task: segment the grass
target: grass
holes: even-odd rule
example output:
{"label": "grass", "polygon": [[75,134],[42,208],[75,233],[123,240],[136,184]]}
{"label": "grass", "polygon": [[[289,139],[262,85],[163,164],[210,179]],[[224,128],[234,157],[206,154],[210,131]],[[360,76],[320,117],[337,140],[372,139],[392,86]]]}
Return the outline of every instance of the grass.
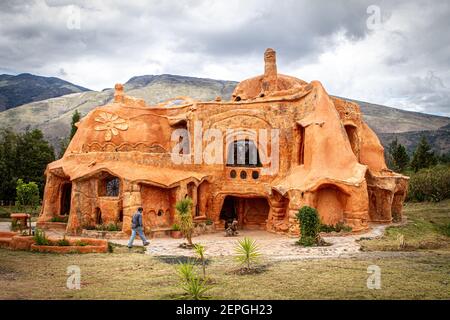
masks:
{"label": "grass", "polygon": [[[410,223],[401,226],[389,227],[385,235],[379,239],[361,241],[366,252],[351,258],[298,260],[294,261],[265,261],[264,272],[243,275],[232,271],[237,267],[233,257],[216,257],[208,260],[208,278],[214,285],[208,293],[212,298],[229,300],[246,299],[450,299],[450,246],[447,232],[450,221],[450,201],[438,203],[407,204],[404,211]],[[158,258],[143,254],[144,249],[137,247],[130,250],[126,247],[114,245],[112,254],[71,254],[61,255],[0,249],[0,299],[182,299],[186,297],[180,285],[176,270],[177,261],[182,261],[181,257]],[[72,264],[81,268],[81,290],[66,289],[67,269]],[[381,290],[369,290],[366,285],[368,276],[367,269],[372,264],[381,268]],[[399,249],[398,237],[402,233],[407,246]],[[201,271],[201,265],[196,265],[197,272]]]}
{"label": "grass", "polygon": [[[388,227],[383,237],[377,239],[360,241],[363,251],[393,251],[404,250],[408,251],[422,249],[427,249],[450,248],[450,199],[439,203],[407,203],[404,208],[404,213],[407,217],[408,223],[405,225]],[[403,246],[399,245],[402,237],[405,242]]]}
{"label": "grass", "polygon": [[[234,266],[232,258],[213,259],[208,267],[208,273],[215,284],[208,294],[213,298],[220,299],[406,299],[450,299],[449,281],[450,267],[450,251],[438,251],[434,252],[404,253],[400,256],[378,256],[361,258],[291,261],[271,263],[265,272],[260,274],[238,275],[228,272]],[[146,255],[133,253],[109,254],[73,254],[61,255],[15,251],[0,249],[0,282],[2,286],[0,293],[0,299],[181,299],[184,293],[179,284],[179,279],[174,265]],[[78,265],[81,270],[81,290],[70,290],[66,288],[67,268],[71,265]],[[366,284],[368,275],[367,267],[373,264],[380,266],[382,286],[380,290],[368,290]]]}

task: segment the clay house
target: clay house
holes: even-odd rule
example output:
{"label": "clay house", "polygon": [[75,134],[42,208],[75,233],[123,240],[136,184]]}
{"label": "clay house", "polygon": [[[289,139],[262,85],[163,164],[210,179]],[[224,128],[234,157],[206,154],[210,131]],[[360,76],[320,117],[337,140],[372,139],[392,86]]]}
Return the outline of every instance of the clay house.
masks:
{"label": "clay house", "polygon": [[230,101],[223,101],[219,96],[213,101],[196,101],[187,97],[181,97],[150,106],[142,100],[126,96],[121,85],[116,85],[114,100],[107,105],[95,108],[78,123],[78,131],[71,141],[63,158],[49,164],[46,170],[46,185],[39,223],[50,221],[54,216],[68,215],[67,232],[80,233],[82,229],[105,223],[121,223],[123,232],[130,232],[131,216],[140,205],[144,208],[144,222],[147,230],[170,228],[175,220],[175,201],[188,196],[194,200],[193,214],[198,221],[210,219],[219,231],[227,219],[236,217],[242,229],[261,229],[277,233],[297,234],[299,228],[294,216],[303,205],[316,207],[324,224],[344,223],[356,231],[368,228],[368,222],[390,222],[401,217],[407,186],[408,178],[387,169],[384,158],[384,151],[376,135],[363,120],[359,106],[355,103],[329,96],[319,81],[306,82],[277,72],[275,51],[269,49],[264,53],[265,67],[264,74],[242,81],[236,88]]}

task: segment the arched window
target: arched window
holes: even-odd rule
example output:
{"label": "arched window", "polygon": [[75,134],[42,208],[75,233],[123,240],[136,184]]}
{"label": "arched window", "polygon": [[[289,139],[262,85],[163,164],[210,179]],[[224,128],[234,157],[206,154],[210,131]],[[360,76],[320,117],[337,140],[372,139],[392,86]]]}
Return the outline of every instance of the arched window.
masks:
{"label": "arched window", "polygon": [[100,177],[99,181],[98,190],[98,196],[114,197],[118,197],[120,193],[120,179],[117,177],[113,176],[109,174],[103,174],[101,179]]}
{"label": "arched window", "polygon": [[119,195],[120,187],[120,182],[118,178],[114,177],[113,178],[107,179],[106,182],[106,196],[112,197],[116,197]]}
{"label": "arched window", "polygon": [[246,139],[244,140],[238,140],[233,142],[228,145],[227,162],[227,166],[244,167],[262,167],[258,150],[255,144],[252,140]]}

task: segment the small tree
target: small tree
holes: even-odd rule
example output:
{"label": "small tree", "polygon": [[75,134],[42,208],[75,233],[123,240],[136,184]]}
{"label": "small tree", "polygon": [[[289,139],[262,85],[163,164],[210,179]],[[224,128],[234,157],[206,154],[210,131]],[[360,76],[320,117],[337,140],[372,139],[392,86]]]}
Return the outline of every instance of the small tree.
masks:
{"label": "small tree", "polygon": [[205,252],[205,248],[203,245],[199,244],[195,244],[194,246],[195,252],[202,265],[203,277],[205,280],[206,278],[206,267]]}
{"label": "small tree", "polygon": [[417,172],[421,169],[423,168],[427,168],[436,164],[437,162],[436,158],[427,140],[423,135],[422,137],[415,151],[414,150],[413,158],[411,162],[411,166],[414,171]]}
{"label": "small tree", "polygon": [[389,154],[389,161],[388,161],[390,166],[393,170],[401,172],[404,171],[407,166],[409,162],[409,157],[407,153],[406,149],[402,144],[398,143],[398,141],[396,137],[395,140],[393,140],[389,146],[388,150]]}
{"label": "small tree", "polygon": [[75,134],[77,130],[76,122],[77,124],[80,120],[81,116],[77,109],[75,111],[72,116],[71,128],[70,139],[68,140],[71,140]]}
{"label": "small tree", "polygon": [[191,211],[193,203],[191,198],[187,197],[187,198],[181,200],[176,203],[176,209],[178,216],[179,223],[181,232],[186,239],[189,247],[192,247],[192,235],[194,230],[194,226]]}
{"label": "small tree", "polygon": [[321,225],[319,216],[317,210],[313,208],[308,206],[303,206],[299,211],[296,216],[296,218],[300,225],[301,237],[297,244],[305,246],[311,246],[319,244],[321,242],[319,233],[320,229],[320,225]]}
{"label": "small tree", "polygon": [[24,183],[22,179],[18,179],[16,188],[17,200],[19,208],[24,209],[26,214],[26,210],[27,206],[30,207],[30,228],[29,232],[31,235],[31,213],[36,209],[39,204],[40,200],[39,195],[39,189],[38,185],[34,182]]}

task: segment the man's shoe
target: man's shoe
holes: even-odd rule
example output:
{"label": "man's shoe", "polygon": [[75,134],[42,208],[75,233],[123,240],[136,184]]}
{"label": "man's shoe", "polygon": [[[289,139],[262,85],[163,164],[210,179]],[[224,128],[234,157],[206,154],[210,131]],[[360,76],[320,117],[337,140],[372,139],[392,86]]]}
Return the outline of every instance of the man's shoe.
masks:
{"label": "man's shoe", "polygon": [[151,242],[148,242],[144,243],[144,246],[148,246],[150,243]]}
{"label": "man's shoe", "polygon": [[131,246],[126,246],[130,249],[133,247]]}

